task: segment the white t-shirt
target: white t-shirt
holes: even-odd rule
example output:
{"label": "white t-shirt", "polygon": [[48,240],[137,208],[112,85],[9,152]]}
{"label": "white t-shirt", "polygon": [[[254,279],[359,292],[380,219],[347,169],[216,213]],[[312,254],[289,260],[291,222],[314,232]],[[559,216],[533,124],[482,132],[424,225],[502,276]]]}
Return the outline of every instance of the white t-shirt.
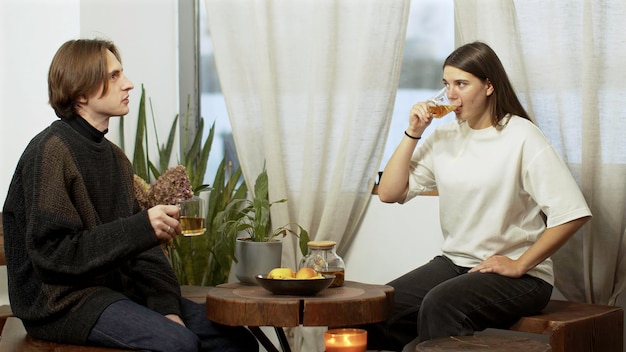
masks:
{"label": "white t-shirt", "polygon": [[[505,126],[499,129],[492,127],[479,130],[472,130],[466,122],[453,121],[436,129],[416,149],[410,164],[409,191],[405,202],[422,192],[437,189],[439,194],[441,227],[444,238],[442,253],[457,265],[470,268],[493,255],[502,255],[516,260],[537,240],[547,227],[552,227],[592,214],[576,182],[567,167],[538,127],[528,120],[517,116],[501,120]],[[527,273],[551,284],[554,282],[552,262],[549,258]]]}

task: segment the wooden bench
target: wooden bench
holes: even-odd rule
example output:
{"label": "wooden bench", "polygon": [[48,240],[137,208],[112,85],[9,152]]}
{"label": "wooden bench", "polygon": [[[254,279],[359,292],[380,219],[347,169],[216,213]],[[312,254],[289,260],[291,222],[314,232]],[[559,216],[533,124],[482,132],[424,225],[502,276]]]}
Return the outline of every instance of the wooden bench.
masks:
{"label": "wooden bench", "polygon": [[[509,330],[528,334],[540,334],[549,336],[550,352],[623,352],[623,333],[624,313],[621,307],[564,301],[552,300],[540,314],[522,318],[510,327]],[[533,348],[529,345],[526,349],[514,344],[520,342],[514,338],[508,337],[512,342],[505,339],[501,341],[491,340],[506,337],[508,333],[494,330],[490,332],[479,333],[477,338],[486,343],[474,343],[473,346],[480,346],[476,350],[513,351],[533,351],[537,349],[544,352],[540,344]],[[462,337],[453,338],[449,342],[447,339],[431,340],[433,343],[422,343],[417,346],[416,351],[468,351],[473,350],[461,341]],[[488,343],[489,347],[481,346]]]}
{"label": "wooden bench", "polygon": [[624,328],[624,310],[620,307],[556,300],[552,300],[540,314],[522,318],[508,329],[512,331],[537,334],[549,335],[552,352],[623,352]]}
{"label": "wooden bench", "polygon": [[[0,352],[13,352],[17,351],[40,352],[47,352],[51,351],[60,352],[103,352],[126,351],[118,349],[72,345],[39,340],[28,335],[20,319],[12,316],[4,316],[2,335],[0,339]],[[206,300],[206,294],[209,288],[196,286],[182,286],[181,289],[183,296],[195,302],[204,304]],[[4,306],[9,308],[8,312],[10,315],[10,307]]]}

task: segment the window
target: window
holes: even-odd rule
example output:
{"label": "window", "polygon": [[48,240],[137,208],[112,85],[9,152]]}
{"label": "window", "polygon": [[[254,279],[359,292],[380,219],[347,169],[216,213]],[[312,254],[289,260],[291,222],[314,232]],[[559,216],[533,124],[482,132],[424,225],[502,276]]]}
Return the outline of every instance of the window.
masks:
{"label": "window", "polygon": [[[411,5],[401,75],[388,139],[381,165],[382,170],[402,137],[408,121],[408,113],[414,102],[426,100],[442,87],[441,78],[441,66],[445,58],[454,48],[454,23],[453,0],[412,0]],[[225,103],[218,80],[206,13],[204,6],[198,6],[199,17],[200,84],[200,115],[205,119],[205,137],[213,122],[215,122],[215,137],[211,153],[207,175],[214,175],[223,156],[236,163],[236,155]],[[434,121],[432,126],[453,120],[453,113]]]}

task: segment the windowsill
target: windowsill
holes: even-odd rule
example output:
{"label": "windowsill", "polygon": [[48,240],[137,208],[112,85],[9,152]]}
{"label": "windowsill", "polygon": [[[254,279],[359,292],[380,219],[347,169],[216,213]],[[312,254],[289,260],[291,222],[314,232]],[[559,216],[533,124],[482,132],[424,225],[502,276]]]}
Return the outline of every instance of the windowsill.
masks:
{"label": "windowsill", "polygon": [[[438,196],[438,192],[437,190],[433,190],[435,191],[421,193],[420,195],[425,196]],[[374,185],[374,187],[372,191],[372,194],[377,195],[378,193],[378,185]]]}

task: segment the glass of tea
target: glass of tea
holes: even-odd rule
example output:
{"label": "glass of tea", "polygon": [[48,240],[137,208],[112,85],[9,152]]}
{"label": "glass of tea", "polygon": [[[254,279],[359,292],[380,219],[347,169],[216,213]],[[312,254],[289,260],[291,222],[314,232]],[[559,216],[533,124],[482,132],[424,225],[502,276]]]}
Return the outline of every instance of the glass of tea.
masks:
{"label": "glass of tea", "polygon": [[446,88],[442,88],[437,94],[432,97],[427,101],[429,106],[428,107],[429,112],[436,118],[441,118],[450,112],[456,109],[456,106],[452,105],[448,99],[446,92]]}
{"label": "glass of tea", "polygon": [[179,211],[179,220],[182,230],[182,234],[185,236],[193,236],[202,235],[206,230],[206,216],[205,201],[197,196],[192,198],[178,203]]}

